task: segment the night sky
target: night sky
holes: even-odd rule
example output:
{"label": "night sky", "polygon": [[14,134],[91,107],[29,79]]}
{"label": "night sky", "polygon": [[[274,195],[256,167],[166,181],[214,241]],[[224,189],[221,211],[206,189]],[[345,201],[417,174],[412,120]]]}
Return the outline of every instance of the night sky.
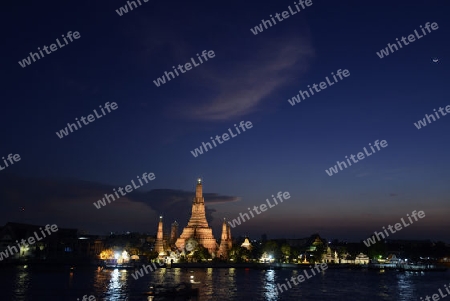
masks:
{"label": "night sky", "polygon": [[[450,241],[450,173],[449,148],[450,117],[445,116],[418,130],[414,124],[435,110],[450,105],[449,25],[450,2],[444,0],[386,1],[312,1],[312,5],[256,35],[249,31],[271,15],[294,8],[293,1],[148,1],[121,16],[115,11],[128,3],[123,0],[103,1],[11,1],[2,5],[1,26],[3,45],[1,50],[2,104],[0,157],[19,153],[21,160],[0,171],[0,225],[9,221],[39,224],[56,223],[59,227],[84,229],[94,234],[129,231],[156,233],[159,214],[164,216],[166,231],[175,218],[182,228],[187,224],[197,177],[203,180],[208,219],[218,240],[223,217],[232,219],[280,191],[289,191],[291,198],[233,229],[232,236],[247,235],[256,238],[265,233],[271,238],[301,238],[316,232],[328,239],[362,240],[385,226],[396,223],[414,210],[423,210],[427,216],[389,238],[396,239],[426,239]],[[119,186],[125,186],[145,172],[155,174],[155,180],[99,210],[92,204]],[[204,50],[214,50],[215,57],[158,87],[152,82],[175,66],[189,62]],[[351,154],[355,155],[376,140],[387,140],[388,146],[332,176],[324,171]],[[221,135],[242,121],[250,121],[253,127],[195,158],[191,152],[212,136]],[[287,101],[309,85],[319,84],[339,69],[347,69],[351,75],[293,106]],[[77,119],[90,114],[108,101],[117,103],[118,108],[61,139],[55,134]],[[18,63],[40,47],[49,46],[70,31],[79,31],[80,37],[23,68]],[[439,28],[381,59],[376,53],[403,37],[412,34],[428,22],[436,22]]]}

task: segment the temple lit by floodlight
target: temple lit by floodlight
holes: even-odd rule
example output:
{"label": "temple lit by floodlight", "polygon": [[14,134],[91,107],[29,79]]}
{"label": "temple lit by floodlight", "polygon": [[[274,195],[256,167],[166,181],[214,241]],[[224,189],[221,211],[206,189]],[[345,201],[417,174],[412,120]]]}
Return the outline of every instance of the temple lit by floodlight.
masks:
{"label": "temple lit by floodlight", "polygon": [[191,217],[187,226],[183,230],[181,236],[177,240],[175,244],[178,249],[183,249],[187,240],[193,240],[207,249],[210,254],[215,255],[219,247],[219,246],[213,235],[211,227],[210,228],[206,219],[205,210],[205,204],[204,199],[202,193],[202,182],[201,178],[197,178],[196,193],[192,206]]}

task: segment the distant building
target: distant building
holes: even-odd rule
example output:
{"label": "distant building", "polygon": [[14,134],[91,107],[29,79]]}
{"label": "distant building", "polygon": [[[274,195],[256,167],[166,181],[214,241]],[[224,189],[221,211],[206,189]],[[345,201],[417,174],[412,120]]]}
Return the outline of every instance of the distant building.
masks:
{"label": "distant building", "polygon": [[355,259],[355,264],[368,264],[370,260],[368,256],[362,253],[361,253],[357,255]]}
{"label": "distant building", "polygon": [[334,253],[330,247],[327,247],[327,252],[325,258],[325,262],[328,263],[340,263],[340,261],[338,257],[337,251],[334,251]]}
{"label": "distant building", "polygon": [[310,251],[309,252],[315,251],[318,247],[323,247],[324,249],[324,253],[326,252],[327,242],[326,240],[321,238],[319,234],[314,234],[310,236],[310,237],[298,239],[285,239],[286,243],[291,247],[304,249],[302,250],[306,251]]}
{"label": "distant building", "polygon": [[241,245],[241,247],[245,248],[250,251],[251,251],[253,247],[250,242],[247,236],[244,241]]}
{"label": "distant building", "polygon": [[[103,248],[104,244],[103,240],[97,236],[89,235],[79,235],[78,229],[67,229],[58,227],[58,231],[52,233],[44,238],[41,231],[45,226],[32,225],[28,224],[9,222],[0,229],[0,251],[9,249],[15,252],[6,259],[23,259],[27,258],[42,259],[55,259],[96,258]],[[31,237],[35,237],[36,233],[41,239],[36,239],[34,244],[18,247],[17,245],[22,239],[27,240]]]}

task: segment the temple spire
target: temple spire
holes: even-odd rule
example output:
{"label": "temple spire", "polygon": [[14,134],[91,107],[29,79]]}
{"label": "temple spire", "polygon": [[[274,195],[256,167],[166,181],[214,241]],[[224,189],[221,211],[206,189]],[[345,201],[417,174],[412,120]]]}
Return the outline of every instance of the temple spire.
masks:
{"label": "temple spire", "polygon": [[222,227],[222,233],[221,238],[222,242],[223,240],[227,240],[228,238],[228,228],[226,223],[226,219],[224,217]]}
{"label": "temple spire", "polygon": [[187,240],[191,238],[195,239],[201,245],[208,249],[209,253],[211,254],[215,253],[218,247],[217,243],[213,235],[212,230],[209,226],[206,218],[205,209],[205,204],[204,199],[202,193],[202,182],[201,178],[198,178],[196,187],[195,198],[193,201],[192,206],[191,216],[188,222],[188,224],[183,230],[181,235],[175,243],[178,249],[183,249]]}
{"label": "temple spire", "polygon": [[158,225],[157,239],[156,240],[154,250],[160,254],[164,253],[165,249],[164,247],[163,232],[163,218],[161,215],[160,218]]}
{"label": "temple spire", "polygon": [[222,231],[221,240],[219,248],[219,256],[223,259],[228,259],[229,255],[229,253],[232,247],[232,243],[230,226],[226,223],[226,219],[224,218],[222,227]]}
{"label": "temple spire", "polygon": [[201,178],[199,178],[197,179],[196,192],[196,196],[195,201],[198,202],[199,202],[203,200],[202,191],[202,182]]}

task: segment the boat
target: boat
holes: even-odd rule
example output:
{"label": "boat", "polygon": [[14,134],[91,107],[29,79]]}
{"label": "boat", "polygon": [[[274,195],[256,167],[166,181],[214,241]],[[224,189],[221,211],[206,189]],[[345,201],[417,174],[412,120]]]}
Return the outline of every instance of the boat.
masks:
{"label": "boat", "polygon": [[279,270],[282,268],[278,265],[271,265],[266,269],[269,270]]}
{"label": "boat", "polygon": [[398,265],[395,263],[372,263],[372,262],[367,265],[367,267],[368,269],[373,270],[381,270],[390,269],[388,270],[394,269],[394,270],[398,269]]}
{"label": "boat", "polygon": [[444,266],[440,266],[433,264],[399,264],[398,267],[400,270],[407,271],[419,272],[426,271],[446,271],[447,269],[448,268]]}
{"label": "boat", "polygon": [[427,263],[422,263],[418,262],[420,263],[369,263],[368,267],[369,269],[382,270],[388,269],[389,270],[410,271],[414,272],[431,271],[446,271],[448,268],[444,266],[440,266],[435,264]]}
{"label": "boat", "polygon": [[124,269],[128,270],[131,269],[133,270],[139,267],[140,266],[134,263],[126,264],[117,264],[105,263],[99,266],[103,269]]}
{"label": "boat", "polygon": [[183,282],[172,288],[165,288],[160,285],[154,287],[150,287],[151,290],[149,292],[145,292],[142,294],[150,298],[148,299],[152,301],[152,297],[180,297],[184,298],[191,297],[198,297],[199,293],[199,288],[193,288],[191,283]]}

